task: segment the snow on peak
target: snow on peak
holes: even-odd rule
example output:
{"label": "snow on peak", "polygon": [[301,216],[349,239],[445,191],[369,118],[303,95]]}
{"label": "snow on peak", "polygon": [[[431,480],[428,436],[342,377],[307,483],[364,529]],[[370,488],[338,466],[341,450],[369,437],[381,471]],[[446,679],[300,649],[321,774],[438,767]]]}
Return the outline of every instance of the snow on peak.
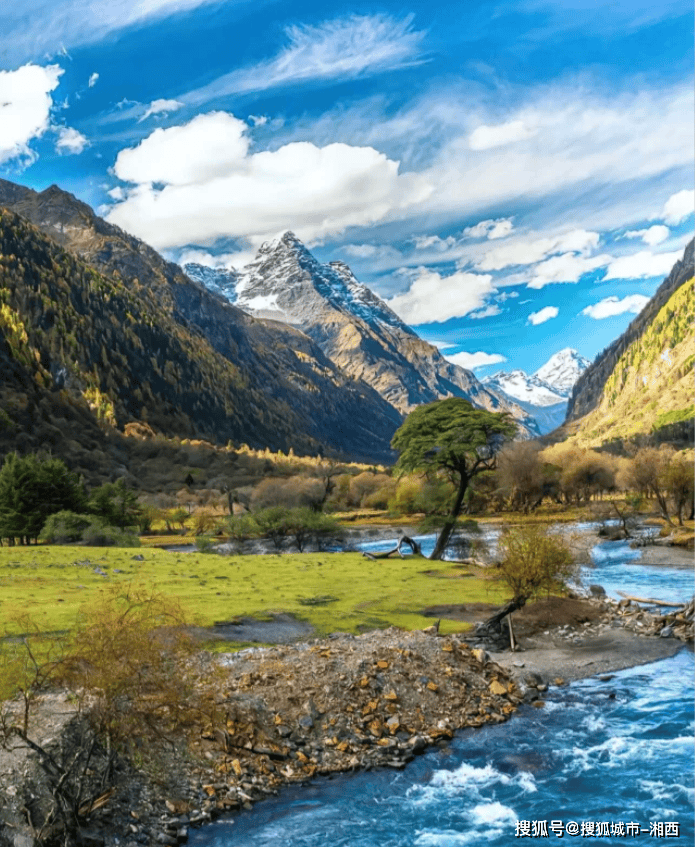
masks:
{"label": "snow on peak", "polygon": [[513,399],[541,407],[553,405],[564,402],[566,398],[555,391],[547,384],[533,376],[529,377],[523,370],[518,369],[510,372],[501,371],[482,380],[484,384],[494,387]]}
{"label": "snow on peak", "polygon": [[581,374],[590,365],[589,361],[570,348],[566,348],[556,353],[540,368],[533,374],[529,376],[522,370],[517,369],[510,372],[500,371],[484,379],[483,383],[496,387],[508,396],[525,403],[543,407],[565,402],[569,397],[575,383]]}
{"label": "snow on peak", "polygon": [[553,355],[542,367],[537,370],[533,376],[550,386],[554,390],[566,397],[570,395],[574,385],[583,372],[590,366],[590,361],[579,355],[577,351],[571,348],[564,348]]}

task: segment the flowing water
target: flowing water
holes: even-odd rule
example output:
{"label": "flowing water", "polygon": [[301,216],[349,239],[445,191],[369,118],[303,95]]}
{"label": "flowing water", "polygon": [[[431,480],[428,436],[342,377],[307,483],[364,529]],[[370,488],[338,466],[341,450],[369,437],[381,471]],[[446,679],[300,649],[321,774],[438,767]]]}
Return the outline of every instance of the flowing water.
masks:
{"label": "flowing water", "polygon": [[[544,710],[524,706],[508,723],[461,732],[445,750],[435,750],[415,760],[403,772],[379,771],[314,781],[310,786],[293,788],[230,821],[219,823],[194,833],[190,843],[199,847],[449,847],[460,845],[499,847],[523,840],[526,832],[544,842],[614,844],[663,842],[691,847],[695,840],[693,821],[693,651],[685,648],[675,657],[596,679],[582,680],[548,694]],[[639,565],[639,553],[619,542],[599,544],[592,551],[593,565],[582,569],[586,581],[602,584],[611,596],[620,591],[666,600],[687,600],[693,593],[693,570],[689,565]]]}

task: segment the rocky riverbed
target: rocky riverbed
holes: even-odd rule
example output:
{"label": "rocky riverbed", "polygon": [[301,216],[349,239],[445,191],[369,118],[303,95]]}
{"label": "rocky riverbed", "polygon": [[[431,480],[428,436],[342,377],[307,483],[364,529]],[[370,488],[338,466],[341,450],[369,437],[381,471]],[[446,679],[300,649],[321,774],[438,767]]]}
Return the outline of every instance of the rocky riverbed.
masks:
{"label": "rocky riverbed", "polygon": [[[524,701],[541,706],[548,686],[673,655],[682,645],[674,636],[692,641],[692,608],[663,617],[642,611],[636,603],[599,598],[549,601],[530,607],[517,623],[520,652],[495,652],[474,634],[440,637],[433,626],[428,633],[392,629],[356,636],[340,634],[306,643],[245,650],[236,654],[198,654],[191,669],[198,684],[213,692],[204,716],[172,745],[161,744],[157,766],[146,771],[121,761],[105,782],[86,781],[80,808],[81,841],[66,842],[99,845],[179,844],[186,841],[189,829],[257,802],[285,785],[352,770],[383,767],[400,769],[433,744],[446,744],[457,729],[506,721]],[[56,799],[49,790],[40,756],[15,737],[0,755],[0,846],[29,847],[38,843],[38,826]],[[35,740],[62,766],[71,761],[89,736],[84,720],[64,693],[43,697],[32,723]],[[90,766],[99,775],[104,752],[96,748]]]}

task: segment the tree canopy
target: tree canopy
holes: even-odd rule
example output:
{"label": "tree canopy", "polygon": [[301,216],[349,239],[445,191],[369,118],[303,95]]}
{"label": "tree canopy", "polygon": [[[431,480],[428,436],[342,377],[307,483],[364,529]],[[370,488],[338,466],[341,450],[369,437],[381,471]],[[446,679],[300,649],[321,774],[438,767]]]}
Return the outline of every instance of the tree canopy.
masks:
{"label": "tree canopy", "polygon": [[63,510],[78,512],[83,511],[85,506],[85,496],[82,484],[76,474],[70,472],[62,460],[51,458],[43,460],[34,455],[20,456],[14,452],[6,456],[0,472],[0,538],[19,539],[21,543],[37,538],[46,520],[50,515]]}
{"label": "tree canopy", "polygon": [[471,479],[478,474],[495,467],[497,453],[506,440],[510,439],[516,431],[516,426],[507,413],[497,413],[475,408],[469,401],[461,398],[449,398],[415,408],[393,436],[391,446],[400,453],[396,469],[403,472],[422,471],[429,474],[444,472],[455,485],[456,493],[450,513],[441,532],[431,558],[441,558],[462,508],[465,494]]}

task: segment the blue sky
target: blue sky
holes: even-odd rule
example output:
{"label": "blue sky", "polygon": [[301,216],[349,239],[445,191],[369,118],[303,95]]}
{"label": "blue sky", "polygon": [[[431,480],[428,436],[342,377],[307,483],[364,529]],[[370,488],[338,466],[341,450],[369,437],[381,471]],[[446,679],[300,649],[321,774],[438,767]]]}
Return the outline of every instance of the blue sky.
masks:
{"label": "blue sky", "polygon": [[482,376],[500,368],[535,370],[554,352],[569,345],[591,359],[623,331],[679,257],[693,230],[693,11],[686,0],[539,0],[390,3],[139,0],[28,0],[19,8],[0,7],[0,176],[41,190],[55,182],[176,261],[196,260],[217,266],[246,263],[260,244],[291,229],[323,260],[342,259],[425,338],[441,346],[445,355]]}

